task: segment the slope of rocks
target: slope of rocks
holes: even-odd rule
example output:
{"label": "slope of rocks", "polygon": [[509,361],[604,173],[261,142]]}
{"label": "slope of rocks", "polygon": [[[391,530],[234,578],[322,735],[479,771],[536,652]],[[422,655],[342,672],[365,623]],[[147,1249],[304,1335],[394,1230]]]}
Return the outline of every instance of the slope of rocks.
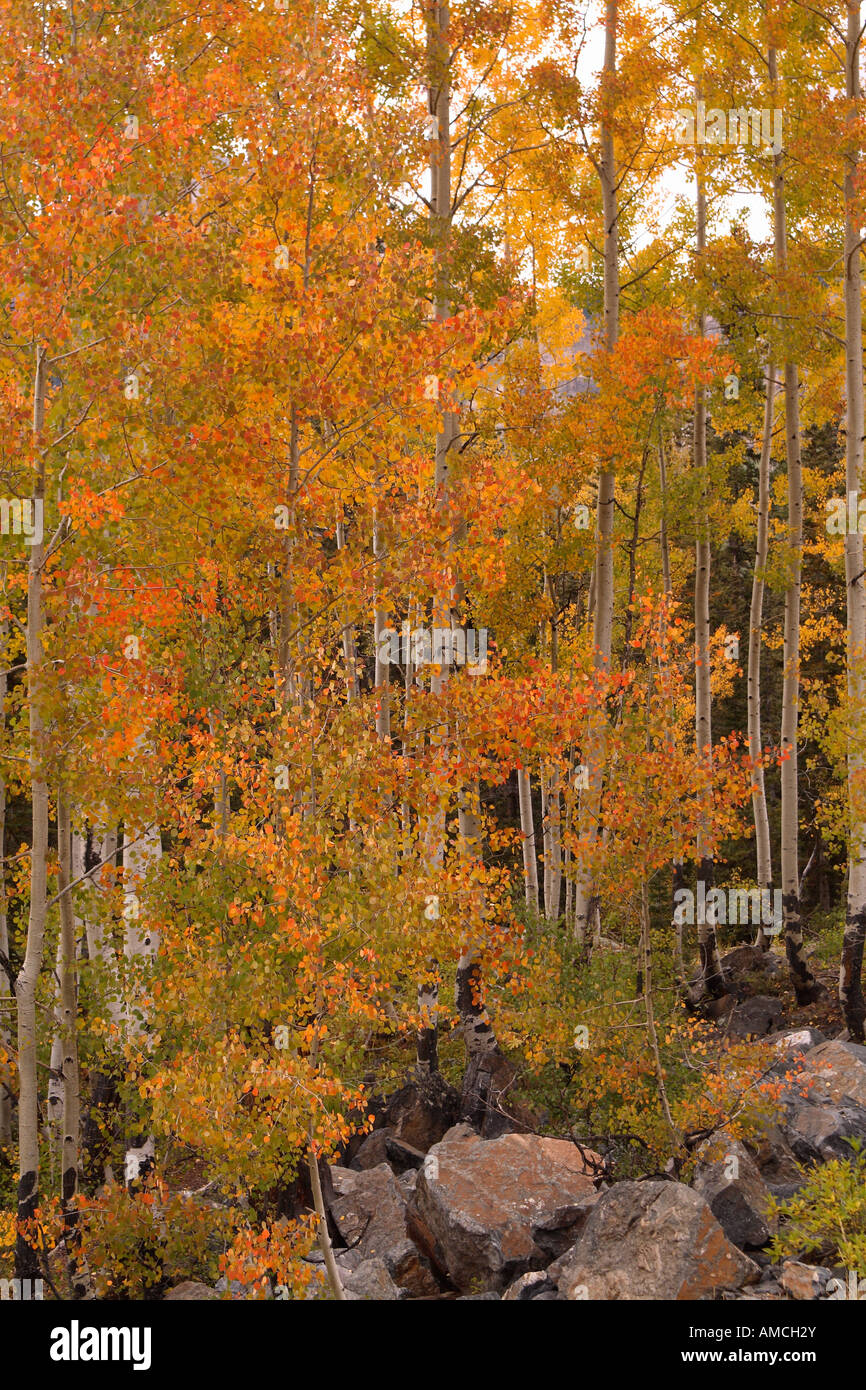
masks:
{"label": "slope of rocks", "polygon": [[[526,1132],[527,1116],[512,1117],[508,1131],[460,1122],[461,1096],[438,1076],[417,1075],[391,1098],[377,1104],[375,1130],[349,1148],[341,1165],[331,1165],[324,1181],[337,1263],[348,1299],[622,1300],[811,1299],[832,1296],[833,1279],[845,1273],[790,1260],[774,1267],[765,1251],[774,1233],[767,1198],[792,1196],[803,1182],[803,1168],[851,1155],[850,1138],[866,1141],[866,1048],[808,1027],[769,1031],[778,1014],[751,996],[735,1006],[745,1012],[735,1035],[744,1036],[754,1024],[767,1050],[767,1076],[778,1093],[779,1115],[746,1145],[718,1130],[695,1150],[696,1163],[688,1183],[664,1175],[612,1183],[600,1155],[571,1141]],[[206,1286],[187,1282],[166,1295],[174,1300],[214,1297]]]}

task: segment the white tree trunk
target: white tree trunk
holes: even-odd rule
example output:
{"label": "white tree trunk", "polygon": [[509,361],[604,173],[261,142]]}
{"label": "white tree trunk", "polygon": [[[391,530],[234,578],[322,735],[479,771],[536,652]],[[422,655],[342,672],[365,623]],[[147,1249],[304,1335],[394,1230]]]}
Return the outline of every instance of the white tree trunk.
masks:
{"label": "white tree trunk", "polygon": [[[434,257],[433,321],[440,322],[449,317],[451,295],[449,257],[452,222],[450,72],[449,4],[434,0],[427,13],[427,82],[430,147],[430,231]],[[439,406],[435,451],[434,482],[436,511],[444,514],[448,507],[450,452],[457,433],[456,415]],[[444,861],[447,809],[446,798],[438,776],[434,771],[431,790],[432,809],[424,832],[424,862],[427,873],[434,873]],[[451,625],[451,593],[444,566],[432,602],[432,626],[448,629]],[[430,684],[431,694],[441,693],[448,679],[447,667],[433,667]],[[431,750],[444,744],[447,734],[443,731],[430,737]]]}
{"label": "white tree trunk", "polygon": [[[749,753],[753,768],[752,801],[756,840],[756,872],[758,887],[772,892],[772,866],[770,832],[765,785],[761,716],[761,664],[763,601],[769,546],[770,481],[775,398],[777,385],[775,364],[771,361],[767,364],[765,404],[759,470],[758,507],[756,553],[750,611],[747,681],[747,710]],[[772,940],[759,926],[756,944],[767,950]]]}
{"label": "white tree trunk", "polygon": [[[602,77],[602,106],[600,118],[600,173],[603,219],[603,285],[605,344],[608,350],[613,350],[619,338],[619,266],[617,173],[611,114],[617,60],[618,0],[605,0],[605,47]],[[593,615],[594,663],[598,670],[609,670],[612,639],[614,590],[613,539],[615,477],[612,471],[602,469],[598,483],[596,527],[596,551],[591,596]],[[581,803],[580,837],[592,848],[598,832],[605,758],[604,713],[599,711],[591,716],[585,755],[589,785]],[[575,904],[575,935],[580,942],[586,938],[596,907],[591,866],[583,857],[576,866],[574,890]]]}
{"label": "white tree trunk", "polygon": [[[158,935],[149,927],[146,906],[146,877],[149,869],[161,859],[162,849],[159,827],[152,825],[142,831],[128,825],[124,829],[123,874],[126,927],[124,953],[128,961],[139,965],[154,957],[158,949]],[[146,1162],[153,1159],[154,1147],[151,1136],[139,1136],[127,1146],[125,1157],[125,1177],[128,1185],[138,1179]],[[139,1036],[146,1026],[141,1020],[128,981],[126,1003],[126,1027],[129,1038]],[[134,988],[137,971],[132,982]]]}
{"label": "white tree trunk", "polygon": [[[785,353],[784,371],[788,515],[787,535],[788,575],[785,603],[782,713],[781,726],[781,879],[786,951],[792,983],[799,1005],[808,1002],[816,996],[816,983],[808,967],[803,942],[799,887],[798,843],[799,829],[798,798],[798,754],[797,743],[799,700],[800,632],[800,605],[802,562],[802,481],[798,367]],[[783,284],[783,303],[787,303],[787,239],[783,168],[785,156],[781,150],[773,158],[774,232],[776,270]],[[772,90],[776,92],[778,76],[775,48],[768,49],[768,65]]]}
{"label": "white tree trunk", "polygon": [[536,842],[531,797],[531,779],[528,769],[518,769],[517,774],[524,871],[525,902],[528,908],[537,916],[539,908],[539,892]]}
{"label": "white tree trunk", "polygon": [[[708,774],[712,773],[712,720],[709,599],[710,589],[711,551],[706,443],[707,419],[705,389],[699,385],[695,392],[693,442],[694,465],[701,491],[697,529],[694,604],[696,665],[695,670],[695,712],[696,748]],[[717,998],[724,990],[714,919],[709,913],[698,924],[698,943],[700,963],[700,992]],[[701,826],[697,845],[698,879],[704,882],[707,894],[714,886],[714,861],[708,850],[712,817],[712,792],[709,788],[704,794]],[[706,241],[706,205],[701,150],[699,146],[696,151],[696,252],[699,266],[703,264]],[[702,310],[698,316],[698,333],[704,336],[705,322]],[[696,88],[696,101],[701,98]]]}
{"label": "white tree trunk", "polygon": [[[381,636],[387,625],[387,613],[384,607],[377,601],[375,612],[374,634],[375,654],[375,672],[374,681],[377,693],[376,735],[383,742],[390,738],[390,698],[389,691],[390,663],[388,651],[382,652],[380,645]],[[382,555],[381,530],[377,514],[373,515],[373,553],[376,560],[380,560]],[[379,581],[377,572],[377,588]]]}
{"label": "white tree trunk", "polygon": [[[19,1120],[18,1233],[16,1247],[16,1278],[39,1278],[39,1258],[26,1237],[26,1226],[32,1225],[39,1197],[39,1173],[36,992],[43,960],[47,905],[47,872],[49,801],[44,765],[46,734],[42,711],[43,649],[42,643],[44,538],[29,548],[26,649],[28,682],[30,787],[32,822],[29,917],[24,961],[16,982],[18,1013]],[[39,453],[44,425],[46,350],[37,345],[34,391],[33,435],[40,462],[34,497],[39,507],[43,505],[45,486],[44,456]]]}
{"label": "white tree trunk", "polygon": [[[354,625],[346,620],[342,628],[342,641],[347,691],[347,699],[351,701],[356,700],[359,694],[356,660],[356,646]],[[336,539],[338,551],[344,550],[346,544],[344,523],[341,517],[336,523]]]}
{"label": "white tree trunk", "polygon": [[[866,817],[863,810],[862,784],[866,767],[864,732],[866,698],[866,587],[864,583],[864,549],[862,533],[848,529],[845,542],[845,561],[847,604],[848,786],[849,810],[849,854],[847,911],[840,972],[839,995],[848,1031],[853,1039],[862,1043],[866,1032],[866,1006],[862,985],[862,969],[866,928]],[[860,217],[857,211],[859,151],[854,138],[846,151],[843,285],[844,291],[846,348],[846,490],[862,496],[864,418],[861,255]],[[849,1],[847,13],[846,61],[846,89],[849,99],[859,102],[862,95],[860,77],[860,0]]]}
{"label": "white tree trunk", "polygon": [[55,961],[55,980],[53,1018],[54,1026],[52,1038],[47,1084],[45,1120],[44,1126],[48,1149],[50,1181],[53,1187],[62,1143],[63,1085],[62,1064],[63,1060],[61,988],[60,984],[62,972],[62,940],[58,937]]}
{"label": "white tree trunk", "polygon": [[88,1291],[89,1282],[86,1271],[82,1267],[76,1203],[80,1178],[80,1078],[77,1039],[77,993],[76,930],[73,900],[72,839],[69,809],[61,790],[58,795],[57,812],[58,852],[58,885],[60,920],[60,962],[62,1108],[61,1199],[64,1220],[64,1241],[70,1280],[77,1295],[84,1296]]}
{"label": "white tree trunk", "polygon": [[[109,1015],[119,1035],[123,1016],[117,960],[111,943],[103,929],[99,899],[102,868],[113,865],[117,847],[117,832],[107,832],[100,837],[97,830],[91,828],[86,831],[72,830],[72,880],[78,884],[75,894],[78,927],[83,926],[87,948],[88,960],[99,967],[103,982]],[[88,867],[88,846],[91,865],[95,861],[96,867]]]}

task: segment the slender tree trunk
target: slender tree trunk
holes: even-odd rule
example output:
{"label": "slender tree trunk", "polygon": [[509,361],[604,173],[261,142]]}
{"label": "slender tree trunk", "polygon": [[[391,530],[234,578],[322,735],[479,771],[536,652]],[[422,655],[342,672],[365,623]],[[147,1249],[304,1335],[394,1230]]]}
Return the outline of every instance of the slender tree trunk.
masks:
{"label": "slender tree trunk", "polygon": [[677,858],[673,861],[671,887],[672,891],[671,904],[671,918],[674,929],[675,955],[675,965],[677,982],[681,987],[685,982],[686,973],[685,966],[683,919],[682,914],[677,910],[678,894],[685,886],[684,864],[682,859]]}
{"label": "slender tree trunk", "polygon": [[[214,784],[214,830],[219,839],[224,839],[228,830],[230,807],[230,798],[225,768],[221,765]],[[219,710],[213,708],[208,711],[208,722],[211,739],[215,748],[221,716]]]}
{"label": "slender tree trunk", "polygon": [[[496,1050],[497,1044],[493,1028],[483,1002],[481,982],[481,967],[476,949],[468,934],[461,948],[456,977],[455,998],[469,1061]],[[463,790],[458,807],[461,850],[466,861],[477,859],[479,852],[481,837],[478,791],[477,786]]]}
{"label": "slender tree trunk", "polygon": [[552,849],[549,785],[546,770],[543,763],[540,770],[540,806],[542,837],[543,887],[543,903],[545,919],[550,920]]}
{"label": "slender tree trunk", "polygon": [[[103,867],[113,866],[117,848],[117,831],[106,831],[101,838],[92,824],[84,832],[74,831],[72,837],[72,878],[77,882],[86,874],[77,894],[77,906],[82,914],[89,967],[99,981],[117,1046],[122,1041],[124,1029],[121,983],[113,945],[101,922],[100,883]],[[96,1185],[107,1180],[106,1159],[110,1150],[111,1110],[117,1103],[117,1080],[110,1063],[102,1068],[92,1067],[88,1076],[89,1095],[82,1123],[82,1161],[88,1185]]]}
{"label": "slender tree trunk", "polygon": [[[433,322],[442,322],[450,315],[450,246],[452,217],[449,6],[441,0],[434,0],[427,13],[427,80],[430,147],[430,232],[434,253]],[[435,450],[434,483],[436,511],[443,515],[448,511],[450,452],[458,430],[455,415],[439,405]],[[432,806],[425,830],[424,860],[428,872],[434,872],[444,861],[447,801],[437,772],[432,777]],[[451,592],[447,569],[444,563],[432,602],[432,627],[442,629],[451,628]],[[433,667],[430,684],[431,693],[440,694],[448,680],[448,669],[444,665]],[[443,729],[430,737],[431,752],[446,743],[447,731]]]}
{"label": "slender tree trunk", "polygon": [[429,975],[419,983],[417,992],[419,1013],[421,1020],[418,1033],[416,1058],[419,1069],[428,1073],[436,1072],[439,1068],[438,1053],[438,1018],[437,1009],[439,997],[439,984],[435,961],[431,961]]}
{"label": "slender tree trunk", "polygon": [[314,1150],[314,1141],[313,1128],[311,1124],[309,1135],[308,1166],[315,1209],[317,1217],[318,1237],[332,1291],[336,1300],[345,1302],[346,1296],[334,1254],[328,1229],[327,1213],[325,1208],[317,1159]]}
{"label": "slender tree trunk", "polygon": [[59,1161],[62,1141],[63,1093],[62,1062],[63,1058],[61,989],[60,984],[62,972],[62,939],[58,937],[55,961],[55,984],[53,1018],[54,1023],[48,1072],[44,1127],[48,1150],[49,1182],[53,1188]]}
{"label": "slender tree trunk", "polygon": [[670,598],[672,591],[668,528],[668,505],[667,474],[661,421],[659,427],[659,466],[661,502],[660,537],[660,549],[662,568],[663,590],[665,596]]}
{"label": "slender tree trunk", "polygon": [[[434,320],[441,321],[450,315],[450,280],[449,249],[452,213],[451,166],[449,4],[433,0],[428,23],[428,110],[431,123],[430,192],[430,226],[435,256]],[[442,410],[436,444],[434,484],[439,505],[444,507],[448,488],[449,454],[456,432],[456,420],[453,414]]]}
{"label": "slender tree trunk", "polygon": [[[613,130],[613,86],[616,76],[616,53],[618,18],[618,0],[606,0],[605,15],[606,32],[603,77],[603,99],[600,126],[600,168],[604,229],[603,257],[605,346],[609,352],[616,346],[619,336],[619,302],[620,298],[617,176]],[[597,517],[595,643],[596,664],[603,669],[609,667],[613,625],[613,551],[612,547],[615,491],[615,474],[604,469],[600,474],[597,502]]]}
{"label": "slender tree trunk", "polygon": [[660,1105],[672,1140],[676,1146],[679,1139],[670,1108],[658,1040],[658,1035],[655,1017],[652,946],[651,935],[651,921],[648,884],[644,879],[641,884],[641,967],[648,1038],[653,1059]]}
{"label": "slender tree trunk", "polygon": [[[342,628],[342,641],[347,691],[347,700],[352,701],[357,699],[359,693],[356,660],[356,646],[354,625],[346,620]],[[344,521],[339,517],[336,526],[336,539],[338,551],[342,551],[346,544]]]}
{"label": "slender tree trunk", "polygon": [[[662,426],[659,422],[659,467],[661,502],[660,544],[664,598],[668,606],[672,600],[672,588],[667,520],[668,516],[668,497],[667,474]],[[685,885],[683,860],[678,857],[673,860],[671,888],[671,920],[674,931],[676,977],[679,987],[685,983],[685,968],[682,914],[677,911],[677,894]],[[666,741],[670,756],[674,755],[674,741],[672,732],[669,726],[666,732]]]}
{"label": "slender tree trunk", "polygon": [[539,893],[536,844],[531,797],[531,780],[529,770],[521,768],[517,772],[520,817],[523,853],[525,898],[527,907],[537,916],[539,908]]}
{"label": "slender tree trunk", "polygon": [[559,917],[560,911],[562,876],[561,815],[561,800],[559,786],[559,775],[557,769],[551,769],[547,789],[547,828],[545,836],[549,861],[549,872],[545,870],[545,908],[547,921],[554,921]]}
{"label": "slender tree trunk", "polygon": [[72,830],[72,879],[77,882],[82,879],[76,899],[83,921],[88,960],[92,966],[97,968],[102,978],[109,1015],[119,1036],[122,1022],[122,1012],[117,964],[112,943],[106,935],[101,921],[100,890],[100,876],[104,867],[113,867],[117,846],[117,832],[107,832],[100,838],[93,826],[88,826],[84,831]]}
{"label": "slender tree trunk", "polygon": [[[435,322],[443,322],[450,315],[450,243],[452,223],[449,5],[439,0],[431,5],[428,26],[428,108],[431,125],[430,182],[430,228],[435,260],[433,318]],[[457,422],[454,413],[440,407],[435,452],[434,483],[437,511],[446,512],[448,508],[450,453],[457,431]],[[434,596],[432,611],[433,628],[451,627],[451,593],[444,580]],[[435,667],[430,683],[433,693],[439,693],[447,679],[447,670],[437,671]]]}
{"label": "slender tree trunk", "polygon": [[[0,1051],[9,1052],[12,1045],[9,1009],[14,1006],[10,977],[7,971],[9,964],[9,944],[5,872],[6,783],[0,770]],[[12,1105],[11,1072],[6,1063],[0,1062],[0,1150],[10,1151],[12,1139]],[[5,730],[7,683],[5,652],[9,626],[5,619],[0,625],[0,637],[2,641],[4,670],[0,676],[0,732]]]}
{"label": "slender tree trunk", "polygon": [[[695,680],[695,719],[697,751],[709,778],[712,773],[712,720],[709,593],[710,589],[711,554],[707,460],[707,421],[705,389],[699,384],[695,391],[693,441],[694,466],[701,492],[697,537],[694,603],[696,657]],[[702,913],[698,926],[698,942],[700,965],[699,987],[702,993],[718,997],[725,991],[717,943],[715,915]],[[703,881],[708,895],[714,883],[714,862],[707,850],[712,825],[712,789],[708,786],[703,795],[702,822],[698,842],[698,879]],[[696,251],[698,266],[702,268],[706,242],[706,205],[701,150],[699,146],[696,151]],[[705,319],[702,307],[698,315],[698,334],[703,337],[705,330]],[[700,93],[696,88],[696,100],[700,100]]]}
{"label": "slender tree trunk", "polygon": [[[382,634],[387,626],[387,614],[385,609],[377,600],[374,624],[375,666],[374,681],[377,693],[376,732],[378,739],[383,742],[390,739],[390,699],[389,690],[390,668],[390,653],[382,651],[380,645]],[[376,560],[380,560],[382,555],[381,527],[376,513],[374,513],[373,524],[373,553]]]}
{"label": "slender tree trunk", "polygon": [[[861,983],[866,927],[866,820],[863,785],[866,774],[866,748],[864,744],[864,710],[866,706],[866,591],[864,584],[864,549],[862,533],[847,528],[845,543],[847,610],[847,648],[849,851],[847,909],[838,990],[848,1032],[855,1041],[866,1041],[866,1004]],[[861,267],[860,263],[861,217],[858,208],[859,149],[853,136],[845,155],[844,295],[846,344],[846,492],[862,496],[864,419]],[[860,0],[849,0],[847,11],[846,68],[846,93],[852,105],[849,118],[852,123],[862,114],[853,107],[861,101],[860,62]]]}
{"label": "slender tree trunk", "polygon": [[[759,467],[758,510],[756,553],[750,611],[747,686],[747,710],[749,749],[753,780],[752,801],[756,840],[756,870],[758,887],[769,892],[772,900],[772,866],[770,833],[764,774],[761,720],[761,662],[763,601],[769,546],[769,518],[772,441],[776,387],[776,368],[771,360],[767,366],[765,407]],[[771,939],[760,925],[756,943],[765,950],[770,949]]]}
{"label": "slender tree trunk", "polygon": [[[411,635],[415,627],[416,604],[414,596],[410,596],[407,611],[407,627],[409,636],[405,662],[403,724],[402,733],[402,757],[406,783],[408,788],[411,761],[415,753],[416,739],[411,732],[410,727],[412,715],[412,697],[416,688],[417,680]],[[404,863],[408,861],[414,856],[412,806],[407,796],[402,802],[401,809],[401,819]]]}
{"label": "slender tree trunk", "polygon": [[[16,1277],[32,1279],[39,1276],[39,1260],[33,1241],[34,1218],[39,1198],[39,1137],[38,1114],[36,992],[43,960],[47,907],[47,869],[49,806],[48,787],[45,778],[46,734],[42,710],[43,649],[42,642],[43,615],[42,572],[45,548],[42,538],[29,549],[26,650],[28,679],[30,784],[32,823],[29,918],[24,962],[15,984],[18,1007],[19,1136],[18,1229],[16,1248]],[[39,509],[43,506],[45,487],[44,455],[40,452],[44,424],[46,351],[40,344],[36,351],[33,428],[34,441],[40,462],[34,497]]]}
{"label": "slender tree trunk", "polygon": [[87,1293],[87,1279],[80,1274],[81,1256],[76,1204],[80,1177],[80,1080],[77,1038],[77,984],[75,918],[70,886],[72,882],[72,841],[69,808],[62,790],[58,793],[57,812],[58,854],[58,884],[60,923],[60,981],[62,1060],[61,1065],[63,1090],[62,1101],[61,1201],[64,1221],[64,1241],[71,1284],[78,1297]]}
{"label": "slender tree trunk", "polygon": [[[618,0],[605,0],[605,44],[600,121],[600,175],[604,229],[603,254],[603,286],[605,347],[612,352],[619,338],[619,300],[618,185],[613,130],[613,108],[617,58]],[[601,469],[597,488],[596,551],[591,597],[593,616],[594,660],[596,670],[609,670],[612,640],[614,591],[613,538],[615,475],[610,469]],[[604,715],[601,711],[591,717],[586,754],[589,786],[581,802],[581,837],[591,849],[598,834],[605,755]],[[578,864],[575,876],[575,935],[580,942],[585,939],[598,908],[590,866],[585,858]]]}
{"label": "slender tree trunk", "polygon": [[[785,353],[784,371],[788,515],[787,535],[788,557],[788,581],[785,594],[784,661],[781,731],[781,880],[786,952],[793,987],[799,1005],[816,998],[816,982],[808,967],[803,943],[799,885],[798,842],[799,837],[797,736],[799,707],[800,607],[802,563],[802,481],[798,367]],[[788,264],[783,152],[777,152],[773,160],[774,222],[775,259],[777,275],[782,283],[783,303],[788,302],[787,276]],[[775,48],[768,49],[769,75],[774,95],[777,89],[778,75]]]}
{"label": "slender tree trunk", "polygon": [[[301,618],[293,587],[293,577],[295,561],[295,541],[296,513],[300,474],[300,422],[297,406],[292,402],[290,414],[289,461],[285,503],[288,514],[288,526],[285,540],[280,605],[278,660],[281,705],[284,710],[299,706],[303,698],[305,679],[302,656]],[[308,281],[308,262],[304,274],[305,289]]]}
{"label": "slender tree trunk", "polygon": [[[158,949],[158,935],[147,923],[147,913],[142,920],[142,895],[145,890],[145,879],[149,868],[161,858],[162,848],[159,828],[153,825],[146,828],[142,836],[140,831],[125,826],[123,856],[126,927],[124,953],[128,962],[140,966],[152,960]],[[146,1135],[132,1135],[127,1145],[125,1159],[125,1177],[128,1185],[136,1182],[141,1175],[144,1165],[153,1159],[154,1146],[152,1138]],[[145,1027],[134,1014],[129,982],[128,982],[126,1017],[128,1037],[133,1038],[140,1036]],[[133,975],[134,984],[138,974],[136,970]]]}
{"label": "slender tree trunk", "polygon": [[476,951],[466,944],[458,961],[455,996],[457,1009],[460,1017],[460,1024],[470,1061],[499,1050],[492,1024],[483,1002],[481,968]]}

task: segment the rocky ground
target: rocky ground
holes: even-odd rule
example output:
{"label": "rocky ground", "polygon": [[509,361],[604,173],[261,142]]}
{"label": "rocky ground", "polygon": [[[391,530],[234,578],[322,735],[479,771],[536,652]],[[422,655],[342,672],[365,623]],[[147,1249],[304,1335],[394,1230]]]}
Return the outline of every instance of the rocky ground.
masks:
{"label": "rocky ground", "polygon": [[[845,1272],[788,1260],[775,1266],[766,1252],[772,1233],[766,1198],[791,1196],[803,1185],[803,1168],[852,1155],[847,1139],[866,1140],[866,1048],[806,1025],[781,1029],[782,1006],[776,994],[753,992],[781,969],[778,960],[742,946],[724,958],[732,991],[718,1011],[716,1027],[731,1038],[761,1038],[767,1057],[767,1078],[779,1087],[779,1114],[749,1146],[718,1131],[700,1143],[689,1183],[668,1174],[611,1183],[604,1159],[587,1146],[526,1131],[526,1116],[488,1105],[507,1083],[500,1059],[474,1081],[473,1104],[437,1076],[418,1075],[378,1107],[374,1131],[352,1145],[341,1163],[323,1171],[330,1230],[348,1299],[621,1300],[799,1300],[826,1297]],[[228,1290],[187,1282],[168,1292],[167,1299],[214,1298]],[[839,1019],[829,994],[820,1021],[838,1034]],[[324,1269],[318,1291],[325,1297]]]}

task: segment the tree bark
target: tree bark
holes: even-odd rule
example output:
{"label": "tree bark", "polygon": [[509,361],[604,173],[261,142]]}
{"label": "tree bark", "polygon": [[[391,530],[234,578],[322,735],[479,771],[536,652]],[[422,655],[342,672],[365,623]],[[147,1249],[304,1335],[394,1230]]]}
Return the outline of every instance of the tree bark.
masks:
{"label": "tree bark", "polygon": [[[342,627],[342,641],[347,691],[347,698],[350,702],[357,699],[359,694],[356,661],[356,647],[354,626],[351,622],[345,621]],[[338,552],[344,550],[346,542],[344,521],[340,516],[336,524],[336,540]]]}
{"label": "tree bark", "polygon": [[[799,831],[797,738],[799,705],[800,609],[803,537],[802,518],[803,503],[798,368],[785,351],[784,368],[788,519],[787,529],[788,575],[785,598],[782,716],[781,723],[781,876],[786,954],[797,1002],[802,1005],[817,997],[816,982],[807,965],[803,940],[799,885],[798,844]],[[776,270],[782,285],[783,303],[787,304],[788,293],[786,281],[788,268],[785,194],[784,189],[784,153],[780,151],[773,158],[774,239]],[[774,95],[777,89],[778,73],[775,48],[768,49],[769,75]]]}
{"label": "tree bark", "polygon": [[[767,364],[765,405],[759,471],[756,554],[750,610],[747,682],[747,717],[750,760],[753,768],[752,802],[756,841],[756,873],[758,887],[772,894],[772,857],[764,773],[761,718],[761,664],[763,601],[769,546],[770,479],[775,396],[777,383],[775,364],[771,361]],[[765,950],[769,949],[771,939],[760,925],[755,943]]]}
{"label": "tree bark", "polygon": [[[123,869],[127,925],[124,946],[124,953],[128,962],[151,961],[158,949],[158,936],[149,926],[141,924],[141,898],[148,869],[161,858],[162,848],[159,827],[150,825],[142,833],[127,826],[124,830]],[[154,1145],[151,1137],[139,1134],[129,1137],[125,1157],[125,1173],[127,1185],[138,1181],[145,1164],[153,1158]],[[127,1034],[131,1039],[141,1034],[145,1026],[134,1014],[128,984],[127,989],[126,1016]]]}
{"label": "tree bark", "polygon": [[[433,322],[442,322],[450,316],[450,246],[452,215],[451,165],[450,69],[449,6],[441,0],[434,0],[427,13],[427,71],[428,117],[430,121],[430,230],[434,253]],[[439,405],[435,448],[434,479],[435,509],[444,516],[448,508],[450,453],[457,431],[456,416]],[[433,774],[433,805],[425,830],[424,860],[428,873],[437,870],[444,860],[447,807],[438,776]],[[431,604],[433,628],[451,628],[451,592],[447,567],[444,563]],[[448,679],[447,667],[433,666],[430,682],[431,693],[440,694]],[[430,735],[430,750],[445,743],[446,731]]]}
{"label": "tree bark", "polygon": [[62,1111],[61,1194],[64,1228],[64,1241],[71,1284],[77,1296],[82,1297],[87,1293],[88,1282],[81,1269],[81,1245],[76,1206],[80,1176],[80,1078],[77,1039],[77,985],[75,919],[70,887],[72,881],[72,843],[69,808],[61,788],[58,794],[57,811],[58,857],[58,884],[60,923],[60,966]]}
{"label": "tree bark", "polygon": [[[43,960],[47,907],[47,871],[49,800],[45,769],[45,727],[42,710],[43,652],[43,586],[42,569],[45,550],[44,538],[31,545],[28,572],[26,648],[29,716],[29,762],[32,821],[29,917],[24,961],[15,985],[18,1004],[19,1136],[18,1224],[15,1271],[17,1278],[39,1278],[39,1260],[32,1241],[34,1220],[39,1198],[39,1174],[36,991]],[[33,434],[39,462],[34,498],[40,508],[44,504],[45,466],[41,445],[44,424],[46,349],[37,344],[34,392]]]}
{"label": "tree bark", "polygon": [[[374,623],[375,664],[374,682],[378,701],[376,713],[376,736],[382,743],[390,739],[390,700],[389,689],[390,667],[390,652],[383,654],[380,647],[381,636],[387,625],[387,614],[385,609],[377,599]],[[381,528],[377,513],[373,514],[373,550],[374,558],[379,561],[382,555]],[[380,582],[377,568],[377,589]]]}
{"label": "tree bark", "polygon": [[[709,777],[712,773],[712,716],[709,601],[711,556],[706,440],[707,422],[705,389],[699,384],[695,391],[693,434],[694,466],[701,488],[700,509],[697,528],[694,603],[695,635],[695,713],[696,749]],[[715,919],[712,911],[709,916],[703,912],[698,923],[698,944],[700,965],[699,986],[701,992],[717,998],[725,991],[718,951]],[[698,877],[705,885],[708,895],[714,883],[714,862],[707,849],[712,819],[712,790],[708,787],[703,794],[702,820],[698,840]],[[696,151],[696,254],[698,266],[702,268],[706,242],[706,203],[701,152],[699,147]],[[705,319],[702,307],[698,314],[698,334],[704,337]],[[696,87],[696,101],[700,100],[700,92]]]}
{"label": "tree bark", "polygon": [[[863,535],[849,527],[844,538],[847,605],[847,666],[848,732],[847,767],[849,810],[849,854],[846,920],[839,979],[839,995],[848,1031],[856,1042],[866,1041],[866,1002],[861,981],[866,927],[866,817],[863,813],[863,781],[866,764],[863,730],[866,701],[866,597]],[[846,492],[861,495],[863,466],[864,408],[863,381],[862,289],[860,258],[860,218],[857,203],[860,154],[853,136],[845,153],[844,293],[846,353]],[[860,0],[849,0],[847,10],[846,61],[846,93],[851,105],[849,120],[853,123],[860,114],[852,105],[861,100],[860,63]]]}
{"label": "tree bark", "polygon": [[[10,1008],[14,1007],[10,978],[7,969],[9,961],[9,944],[5,873],[5,846],[6,786],[5,779],[0,771],[0,958],[0,1046],[0,1050],[8,1053],[12,1045],[11,1035],[9,1030]],[[10,1150],[12,1138],[12,1106],[11,1071],[6,1062],[0,1064],[0,1149]],[[0,677],[0,733],[5,729],[5,707],[7,691],[5,652],[9,626],[5,619],[0,625],[0,634],[4,655],[3,663],[4,669]]]}
{"label": "tree bark", "polygon": [[[603,227],[603,302],[605,347],[612,352],[619,338],[619,267],[617,170],[613,134],[612,107],[617,58],[618,0],[605,0],[605,43],[600,120],[600,154],[599,171],[602,195]],[[596,526],[596,550],[592,588],[594,665],[597,670],[609,670],[612,640],[614,587],[613,538],[615,475],[610,469],[601,468],[598,484]],[[601,710],[591,718],[587,739],[588,789],[581,801],[581,837],[592,848],[598,833],[605,759],[604,716]],[[598,906],[590,867],[583,859],[575,874],[575,935],[579,941],[585,940]]]}
{"label": "tree bark", "polygon": [[531,778],[528,770],[521,768],[517,772],[519,804],[523,854],[525,899],[527,907],[537,916],[539,909],[539,894],[537,856],[531,797]]}

